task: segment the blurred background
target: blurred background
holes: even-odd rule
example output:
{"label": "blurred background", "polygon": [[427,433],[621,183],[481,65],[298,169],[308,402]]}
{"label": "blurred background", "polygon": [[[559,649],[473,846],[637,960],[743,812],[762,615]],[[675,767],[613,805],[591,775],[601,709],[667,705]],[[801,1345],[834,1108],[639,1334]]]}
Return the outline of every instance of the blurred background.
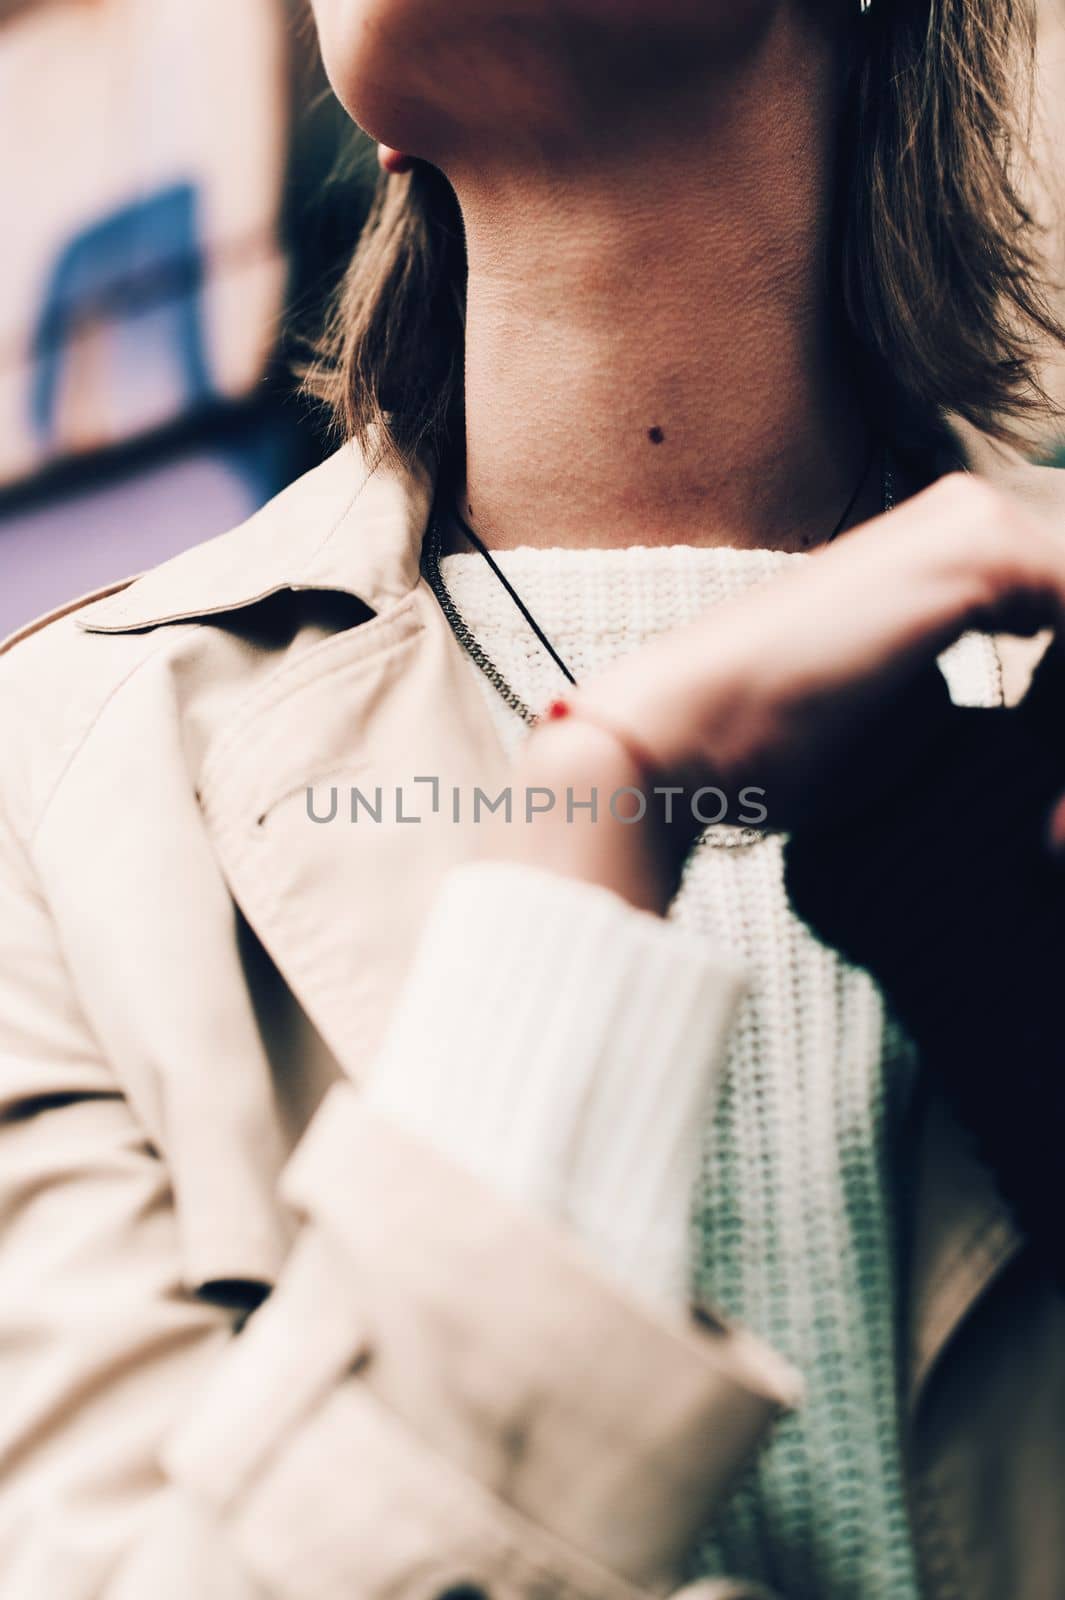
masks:
{"label": "blurred background", "polygon": [[[0,264],[0,635],[88,590],[135,573],[241,520],[331,448],[322,420],[300,397],[295,368],[358,237],[376,170],[373,156],[326,90],[304,0],[0,0],[0,168],[5,222]],[[1065,171],[1065,0],[1041,0],[1041,148],[1047,180],[1033,198],[1048,222],[1050,272],[1065,274],[1065,235],[1057,224],[1054,175]],[[1029,441],[1033,454],[1065,462],[1065,425],[1040,431]],[[1048,383],[1065,405],[1065,357],[1048,362]]]}
{"label": "blurred background", "polygon": [[0,182],[5,220],[0,265],[0,635],[87,590],[126,577],[241,520],[331,448],[320,418],[300,399],[294,370],[358,237],[376,170],[375,158],[326,89],[304,0],[0,0]]}

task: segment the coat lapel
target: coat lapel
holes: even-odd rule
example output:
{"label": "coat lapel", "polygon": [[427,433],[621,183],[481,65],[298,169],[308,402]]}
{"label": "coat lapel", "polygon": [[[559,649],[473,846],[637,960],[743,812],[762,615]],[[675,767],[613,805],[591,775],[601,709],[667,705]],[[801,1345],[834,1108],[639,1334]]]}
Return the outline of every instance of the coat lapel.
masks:
{"label": "coat lapel", "polygon": [[917,1412],[933,1371],[951,1338],[1021,1245],[1021,1238],[987,1168],[978,1159],[971,1142],[941,1098],[929,1093],[913,1146],[918,1179],[909,1276],[908,1406],[912,1417]]}
{"label": "coat lapel", "polygon": [[505,781],[505,761],[475,680],[426,587],[421,585],[368,623],[330,638],[278,673],[209,751],[201,776],[201,804],[224,875],[238,905],[345,1073],[358,1080],[371,1059],[410,958],[417,929],[443,870],[475,852],[478,833],[471,819],[474,787],[494,795]]}

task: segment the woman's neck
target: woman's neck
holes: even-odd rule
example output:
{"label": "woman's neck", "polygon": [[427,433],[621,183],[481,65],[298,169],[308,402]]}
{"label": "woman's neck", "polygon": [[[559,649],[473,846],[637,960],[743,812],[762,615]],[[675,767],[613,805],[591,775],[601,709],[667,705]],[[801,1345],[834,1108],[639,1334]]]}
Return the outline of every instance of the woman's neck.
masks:
{"label": "woman's neck", "polygon": [[[600,102],[585,134],[543,139],[537,147],[455,165],[451,174],[466,220],[470,264],[466,372],[468,505],[480,536],[495,546],[687,543],[806,548],[826,539],[857,484],[870,441],[837,344],[826,264],[843,39],[798,4],[777,8],[769,25],[726,62],[671,82],[650,114],[609,127]],[[878,490],[872,472],[856,512],[873,514]],[[648,110],[647,85],[633,86],[634,104]]]}

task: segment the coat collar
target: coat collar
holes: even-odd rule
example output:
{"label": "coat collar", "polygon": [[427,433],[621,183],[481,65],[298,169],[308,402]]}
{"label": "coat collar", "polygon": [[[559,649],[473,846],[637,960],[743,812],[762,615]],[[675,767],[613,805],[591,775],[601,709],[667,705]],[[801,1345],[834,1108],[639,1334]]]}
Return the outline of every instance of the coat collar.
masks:
{"label": "coat collar", "polygon": [[88,632],[118,633],[222,614],[248,606],[284,590],[335,590],[353,595],[375,612],[408,594],[417,583],[421,542],[430,509],[433,484],[423,469],[400,470],[387,466],[373,466],[352,442],[347,444],[313,471],[299,479],[238,528],[192,548],[84,608],[77,623]]}

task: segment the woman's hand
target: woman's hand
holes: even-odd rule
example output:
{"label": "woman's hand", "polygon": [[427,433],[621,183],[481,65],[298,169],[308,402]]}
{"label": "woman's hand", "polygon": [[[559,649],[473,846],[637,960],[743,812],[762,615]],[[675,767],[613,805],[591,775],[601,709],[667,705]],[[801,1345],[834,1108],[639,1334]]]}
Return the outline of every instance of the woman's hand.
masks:
{"label": "woman's hand", "polygon": [[[676,882],[677,866],[697,832],[689,805],[676,800],[671,824],[651,794],[643,822],[622,822],[607,809],[608,798],[624,785],[647,792],[650,781],[632,752],[646,752],[660,786],[714,786],[735,801],[747,786],[763,790],[768,827],[788,827],[823,816],[861,758],[862,743],[905,717],[907,699],[943,649],[971,627],[1029,633],[1065,618],[1065,530],[1058,531],[984,481],[958,473],[826,549],[796,571],[738,598],[624,658],[583,686],[573,701],[574,717],[539,728],[519,756],[516,784],[551,791],[557,803],[530,824],[505,827],[495,835],[493,853],[602,883],[648,909],[664,910]],[[567,788],[579,799],[594,787],[600,794],[598,818],[564,804]],[[908,743],[916,752],[922,736],[918,718]]]}

